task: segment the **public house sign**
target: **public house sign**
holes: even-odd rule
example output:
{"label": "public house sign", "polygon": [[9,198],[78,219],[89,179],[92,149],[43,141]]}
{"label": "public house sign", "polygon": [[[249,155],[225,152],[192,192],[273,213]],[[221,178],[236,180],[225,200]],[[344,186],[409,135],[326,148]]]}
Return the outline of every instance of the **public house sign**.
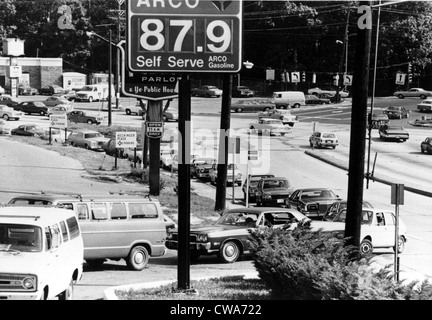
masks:
{"label": "public house sign", "polygon": [[178,0],[130,0],[126,2],[127,24],[127,46],[128,68],[133,72],[200,72],[235,73],[240,71],[241,67],[242,46],[241,42],[242,26],[242,1]]}

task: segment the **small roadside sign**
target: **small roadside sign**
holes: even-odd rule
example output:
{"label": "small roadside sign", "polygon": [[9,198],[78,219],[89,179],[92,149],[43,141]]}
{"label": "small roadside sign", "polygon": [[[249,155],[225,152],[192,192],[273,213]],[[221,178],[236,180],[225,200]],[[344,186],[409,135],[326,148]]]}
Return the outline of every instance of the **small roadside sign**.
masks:
{"label": "small roadside sign", "polygon": [[66,114],[62,114],[60,115],[50,115],[49,122],[50,120],[50,127],[59,128],[67,128],[67,116]]}
{"label": "small roadside sign", "polygon": [[163,135],[164,130],[163,129],[163,122],[147,122],[146,125],[146,133],[147,137],[152,138],[161,138]]}
{"label": "small roadside sign", "polygon": [[343,85],[352,85],[353,77],[354,76],[350,75],[344,74],[343,77]]}
{"label": "small roadside sign", "polygon": [[137,141],[136,132],[134,131],[132,132],[116,132],[115,143],[116,148],[136,148]]}
{"label": "small roadside sign", "polygon": [[397,73],[396,75],[396,79],[395,83],[399,85],[404,85],[405,83],[406,74],[404,73]]}
{"label": "small roadside sign", "polygon": [[300,82],[300,72],[291,72],[291,81],[292,83],[296,83]]}

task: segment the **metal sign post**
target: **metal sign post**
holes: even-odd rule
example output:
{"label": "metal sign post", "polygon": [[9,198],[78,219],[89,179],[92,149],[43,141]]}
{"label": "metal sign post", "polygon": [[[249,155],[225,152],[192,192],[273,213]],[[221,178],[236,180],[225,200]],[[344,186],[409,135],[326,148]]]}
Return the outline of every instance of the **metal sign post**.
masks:
{"label": "metal sign post", "polygon": [[399,205],[404,203],[404,184],[393,184],[391,187],[391,204],[395,204],[395,244],[394,275],[394,280],[398,282],[399,280],[400,264],[398,252],[399,254]]}

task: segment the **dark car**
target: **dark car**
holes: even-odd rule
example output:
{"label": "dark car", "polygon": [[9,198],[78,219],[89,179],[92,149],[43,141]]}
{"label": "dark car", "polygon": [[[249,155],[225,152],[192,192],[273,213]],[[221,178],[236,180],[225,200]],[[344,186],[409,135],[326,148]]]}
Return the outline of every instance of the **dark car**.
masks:
{"label": "dark car", "polygon": [[241,112],[257,112],[268,111],[276,108],[276,104],[271,100],[267,98],[260,99],[254,98],[256,99],[252,99],[238,100],[238,101],[231,104],[231,111],[234,111],[238,113]]}
{"label": "dark car", "polygon": [[324,98],[320,98],[315,95],[307,94],[305,96],[305,103],[309,105],[315,105],[330,104],[330,99]]}
{"label": "dark car", "polygon": [[379,129],[380,126],[388,124],[390,121],[389,122],[389,117],[384,113],[372,113],[372,115],[368,114],[371,118],[371,123],[372,129]]}
{"label": "dark car", "polygon": [[0,105],[5,105],[12,108],[16,105],[17,105],[22,102],[19,98],[16,98],[9,95],[0,95]]}
{"label": "dark car", "polygon": [[[293,229],[297,227],[299,223],[310,221],[309,219],[295,209],[270,207],[266,208],[257,208],[241,208],[228,210],[220,217],[216,223],[207,226],[191,228],[190,233],[190,256],[192,260],[198,259],[202,255],[217,255],[222,262],[229,263],[235,262],[250,250],[250,231],[255,230],[269,228],[282,228]],[[171,230],[168,234],[165,244],[168,249],[178,250],[178,230]]]}
{"label": "dark car", "polygon": [[25,124],[18,126],[18,127],[11,130],[11,134],[14,135],[27,136],[42,137],[46,135],[47,131],[41,127],[35,124]]}
{"label": "dark car", "polygon": [[49,95],[58,94],[62,94],[64,93],[64,89],[60,86],[58,85],[47,85],[49,86],[44,86],[38,89],[40,95]]}
{"label": "dark car", "polygon": [[254,97],[256,93],[252,90],[250,89],[246,86],[234,86],[232,92],[232,97],[238,97],[243,98]]}
{"label": "dark car", "polygon": [[18,86],[18,95],[36,95],[38,94],[38,90],[37,89],[30,86],[24,85],[22,84]]}
{"label": "dark car", "polygon": [[199,157],[194,159],[193,158],[190,169],[190,174],[192,178],[209,179],[209,172],[213,165],[216,161],[216,159],[208,157]]}
{"label": "dark car", "polygon": [[289,207],[289,202],[288,200],[290,195],[294,190],[287,178],[283,177],[273,177],[269,178],[264,178],[259,181],[256,190],[256,206],[282,206]]}
{"label": "dark car", "polygon": [[405,107],[401,106],[389,106],[382,112],[387,115],[389,119],[397,119],[408,118],[409,116],[409,112]]}
{"label": "dark car", "polygon": [[[327,210],[323,217],[324,222],[325,221],[334,221],[335,217],[339,215],[340,212],[347,209],[347,200],[341,200],[339,201],[335,201]],[[362,204],[363,208],[373,208],[373,206],[370,202],[363,200]]]}
{"label": "dark car", "polygon": [[345,100],[344,98],[340,97],[339,96],[339,101],[338,101],[336,93],[335,95],[333,95],[329,93],[319,93],[315,95],[318,96],[316,97],[323,99],[329,99],[330,101],[330,103],[344,102]]}
{"label": "dark car", "polygon": [[422,141],[420,145],[421,151],[423,153],[427,153],[432,154],[432,137],[426,137],[424,141]]}
{"label": "dark car", "polygon": [[[246,194],[248,193],[249,194],[248,201],[251,202],[255,202],[256,200],[256,188],[258,184],[259,181],[263,178],[275,177],[274,176],[273,174],[252,174],[254,175],[249,175],[249,179],[246,178],[244,182],[243,183],[242,190],[244,194],[244,200],[246,203]],[[247,192],[247,191],[248,186],[249,187],[249,191]],[[249,181],[249,186],[248,184]]]}
{"label": "dark car", "polygon": [[295,208],[304,214],[309,217],[318,217],[322,218],[327,211],[330,206],[336,201],[342,200],[331,189],[327,188],[305,188],[296,190],[289,196],[289,203],[291,207]]}
{"label": "dark car", "polygon": [[99,125],[104,119],[104,117],[98,114],[94,114],[90,112],[86,111],[76,110],[77,111],[72,111],[68,113],[67,117],[69,121],[76,123],[80,123],[95,124]]}
{"label": "dark car", "polygon": [[22,102],[16,105],[12,106],[14,108],[13,109],[24,112],[25,114],[29,114],[36,113],[40,115],[45,116],[48,112],[48,108],[43,102],[37,101],[25,101],[27,102]]}
{"label": "dark car", "polygon": [[125,158],[125,152],[124,148],[116,148],[116,140],[115,138],[111,138],[108,142],[104,143],[102,147],[106,154],[112,156],[116,156],[116,154],[118,158]]}
{"label": "dark car", "polygon": [[409,134],[407,130],[403,127],[399,126],[384,125],[379,128],[379,131],[380,139],[385,140],[391,140],[400,142],[404,142],[409,139]]}

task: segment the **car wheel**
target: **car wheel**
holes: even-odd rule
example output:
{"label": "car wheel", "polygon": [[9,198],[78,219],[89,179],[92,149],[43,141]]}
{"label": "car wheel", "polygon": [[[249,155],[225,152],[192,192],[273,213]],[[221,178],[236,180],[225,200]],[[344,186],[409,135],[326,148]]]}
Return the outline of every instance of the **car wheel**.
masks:
{"label": "car wheel", "polygon": [[85,146],[85,149],[90,150],[90,149],[89,145],[85,144],[84,148]]}
{"label": "car wheel", "polygon": [[105,261],[105,259],[92,259],[90,260],[86,260],[86,262],[90,267],[95,268],[100,268],[103,264]]}
{"label": "car wheel", "polygon": [[337,148],[335,147],[337,146],[332,146],[333,149]]}
{"label": "car wheel", "polygon": [[398,97],[399,99],[403,99],[405,97],[401,94],[399,94]]}
{"label": "car wheel", "polygon": [[92,125],[93,124],[92,120],[88,120],[87,123],[87,124]]}
{"label": "car wheel", "polygon": [[267,106],[266,109],[265,107],[263,111],[266,112],[270,110],[269,106],[268,108]]}
{"label": "car wheel", "polygon": [[242,108],[238,108],[234,110],[236,111],[235,112],[239,113],[243,112],[243,109]]}
{"label": "car wheel", "polygon": [[163,120],[163,122],[167,122],[168,120],[168,119],[164,114],[162,118]]}
{"label": "car wheel", "polygon": [[241,252],[239,247],[237,243],[233,241],[227,241],[227,242],[223,244],[219,251],[219,257],[222,262],[228,263],[232,263],[238,260],[239,257]]}
{"label": "car wheel", "polygon": [[92,103],[93,101],[93,97],[89,97],[88,101],[89,99],[89,103]]}
{"label": "car wheel", "polygon": [[285,133],[281,133],[280,132],[281,136],[285,136]]}
{"label": "car wheel", "polygon": [[365,239],[361,242],[360,247],[360,254],[363,256],[367,256],[371,254],[372,254],[373,248],[372,242],[369,240]]}
{"label": "car wheel", "polygon": [[131,268],[135,270],[140,271],[144,269],[147,265],[149,260],[149,254],[146,248],[142,246],[137,246],[132,249],[127,258],[127,265]]}
{"label": "car wheel", "polygon": [[74,286],[73,279],[71,279],[68,286],[66,290],[62,292],[58,295],[58,299],[61,300],[72,300],[73,298],[73,292]]}
{"label": "car wheel", "polygon": [[46,114],[46,112],[44,111],[40,111],[40,115],[43,116],[47,115]]}
{"label": "car wheel", "polygon": [[10,120],[9,119],[9,116],[6,114],[4,114],[2,118],[6,121]]}
{"label": "car wheel", "polygon": [[296,108],[300,108],[300,104],[296,103],[296,105],[295,103],[293,107]]}
{"label": "car wheel", "polygon": [[420,94],[420,98],[423,100],[426,99],[426,96],[422,94],[421,96]]}
{"label": "car wheel", "polygon": [[257,196],[256,201],[256,205],[257,207],[261,207],[262,205],[261,198],[260,200]]}
{"label": "car wheel", "polygon": [[126,115],[131,115],[131,110],[130,109],[126,109]]}
{"label": "car wheel", "polygon": [[[402,253],[404,251],[405,241],[404,237],[400,236],[399,238],[398,245],[398,253]],[[396,248],[394,247],[393,246],[393,251],[396,252]]]}

